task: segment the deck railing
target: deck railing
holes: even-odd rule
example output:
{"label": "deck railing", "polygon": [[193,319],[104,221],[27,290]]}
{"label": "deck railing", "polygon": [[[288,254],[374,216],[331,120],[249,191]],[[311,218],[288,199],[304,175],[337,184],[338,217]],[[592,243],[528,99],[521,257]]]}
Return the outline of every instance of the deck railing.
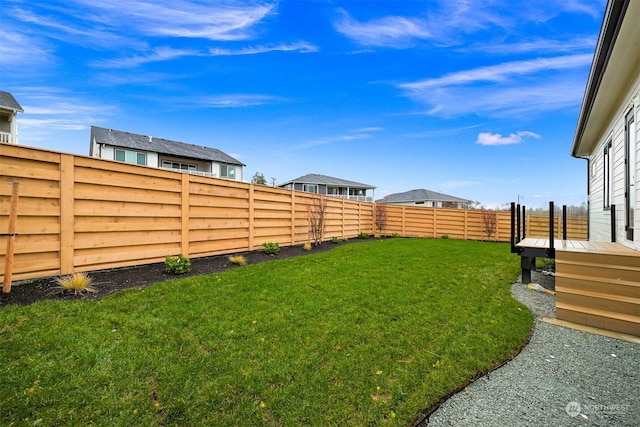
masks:
{"label": "deck railing", "polygon": [[1,132],[0,130],[0,143],[15,144],[17,144],[17,136],[7,132]]}

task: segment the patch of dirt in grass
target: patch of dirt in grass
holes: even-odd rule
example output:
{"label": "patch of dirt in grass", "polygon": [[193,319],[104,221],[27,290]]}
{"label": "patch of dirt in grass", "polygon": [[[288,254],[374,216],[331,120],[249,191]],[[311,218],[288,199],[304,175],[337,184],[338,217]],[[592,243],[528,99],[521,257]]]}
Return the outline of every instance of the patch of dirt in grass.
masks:
{"label": "patch of dirt in grass", "polygon": [[[58,300],[91,299],[98,299],[119,291],[132,288],[140,289],[155,283],[180,278],[221,272],[231,268],[242,268],[229,261],[229,254],[209,257],[191,259],[191,271],[185,274],[177,275],[165,272],[164,262],[124,268],[87,272],[93,281],[96,292],[92,293],[86,292],[77,295],[72,291],[61,291],[56,282],[56,277],[50,277],[14,282],[10,293],[6,294],[0,293],[0,307],[11,304],[28,305],[37,301],[49,299]],[[304,250],[302,246],[281,247],[279,252],[274,255],[267,255],[261,250],[235,254],[244,256],[248,265],[273,260],[314,254],[330,250],[338,246],[328,242],[313,247],[311,251]],[[363,240],[352,240],[356,242]]]}

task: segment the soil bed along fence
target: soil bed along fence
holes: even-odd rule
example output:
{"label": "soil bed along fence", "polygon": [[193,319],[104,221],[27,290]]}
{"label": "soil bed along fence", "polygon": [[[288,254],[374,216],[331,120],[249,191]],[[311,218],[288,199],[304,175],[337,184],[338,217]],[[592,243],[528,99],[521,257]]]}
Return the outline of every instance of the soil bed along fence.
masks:
{"label": "soil bed along fence", "polygon": [[[13,183],[18,182],[20,187],[13,253],[13,280],[17,280],[160,262],[168,255],[182,254],[191,258],[242,252],[260,249],[263,242],[275,242],[284,247],[309,242],[308,210],[317,195],[259,185],[206,177],[15,145],[0,144],[0,233],[5,236],[9,225],[9,208]],[[510,241],[510,212],[504,211],[466,210],[385,205],[386,225],[381,234],[415,237]],[[377,234],[375,204],[325,196],[326,207],[324,240],[355,238],[361,233]],[[0,240],[0,281],[4,281],[6,253],[4,240]],[[586,238],[586,223],[577,225],[570,238]],[[536,216],[529,216],[527,226],[534,230],[538,223]],[[540,216],[539,224],[548,223],[548,217]],[[493,232],[487,235],[488,226]]]}

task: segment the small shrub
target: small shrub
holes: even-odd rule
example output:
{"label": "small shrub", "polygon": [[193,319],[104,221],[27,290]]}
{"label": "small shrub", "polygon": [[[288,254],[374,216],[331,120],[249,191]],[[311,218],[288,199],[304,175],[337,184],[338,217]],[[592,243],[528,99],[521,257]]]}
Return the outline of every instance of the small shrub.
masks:
{"label": "small shrub", "polygon": [[360,232],[358,236],[358,238],[363,239],[368,239],[370,236],[370,234],[365,232]]}
{"label": "small shrub", "polygon": [[398,238],[400,236],[399,233],[395,232],[392,234],[392,238]]}
{"label": "small shrub", "polygon": [[303,249],[307,251],[310,251],[312,248],[311,243],[308,242],[304,244]]}
{"label": "small shrub", "polygon": [[344,240],[338,237],[334,237],[331,239],[331,243],[336,244],[338,244],[342,242]]}
{"label": "small shrub", "polygon": [[240,255],[234,255],[236,256],[231,256],[229,257],[229,261],[237,265],[242,266],[246,264],[246,260],[244,256]]}
{"label": "small shrub", "polygon": [[93,288],[93,280],[89,275],[85,273],[80,272],[78,273],[74,273],[70,275],[64,276],[56,279],[56,281],[60,287],[64,290],[73,291],[75,294],[85,292],[96,292],[95,288]]}
{"label": "small shrub", "polygon": [[445,234],[446,235],[442,235],[441,238],[444,239],[449,239],[449,236]]}
{"label": "small shrub", "polygon": [[380,234],[376,234],[375,233],[374,238],[379,239],[381,238],[381,235]]}
{"label": "small shrub", "polygon": [[169,273],[176,274],[183,274],[189,272],[191,269],[191,263],[190,259],[186,257],[181,253],[176,257],[166,256],[165,261],[165,271]]}
{"label": "small shrub", "polygon": [[274,255],[278,253],[280,249],[280,247],[278,243],[270,242],[264,242],[266,243],[262,243],[263,249],[263,250],[265,254]]}

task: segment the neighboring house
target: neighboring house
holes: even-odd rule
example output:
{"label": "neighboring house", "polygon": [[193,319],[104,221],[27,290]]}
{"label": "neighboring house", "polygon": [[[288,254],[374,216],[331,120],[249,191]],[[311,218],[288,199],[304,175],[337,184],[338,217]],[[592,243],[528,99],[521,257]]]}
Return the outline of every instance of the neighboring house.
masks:
{"label": "neighboring house", "polygon": [[[373,193],[376,187],[365,184],[319,174],[308,174],[278,185],[282,188],[319,194],[355,200],[372,202],[374,198]],[[367,193],[371,189],[371,196]]]}
{"label": "neighboring house", "polygon": [[401,193],[396,193],[388,195],[382,199],[376,201],[376,203],[392,204],[414,206],[451,208],[466,209],[471,205],[472,201],[445,194],[423,189],[416,189]]}
{"label": "neighboring house", "polygon": [[90,156],[136,164],[185,172],[207,176],[223,178],[242,182],[244,164],[217,149],[178,142],[159,138],[92,126],[90,142]]}
{"label": "neighboring house", "polygon": [[[615,241],[635,250],[640,250],[640,127],[638,123],[640,112],[640,1],[631,0],[621,1],[609,1],[607,6],[586,89],[576,130],[571,153],[574,157],[586,159],[588,163],[589,241]],[[615,221],[612,227],[612,215]],[[612,236],[612,228],[616,229]]]}
{"label": "neighboring house", "polygon": [[0,143],[17,144],[18,140],[17,123],[17,112],[24,113],[23,109],[10,92],[0,91]]}

